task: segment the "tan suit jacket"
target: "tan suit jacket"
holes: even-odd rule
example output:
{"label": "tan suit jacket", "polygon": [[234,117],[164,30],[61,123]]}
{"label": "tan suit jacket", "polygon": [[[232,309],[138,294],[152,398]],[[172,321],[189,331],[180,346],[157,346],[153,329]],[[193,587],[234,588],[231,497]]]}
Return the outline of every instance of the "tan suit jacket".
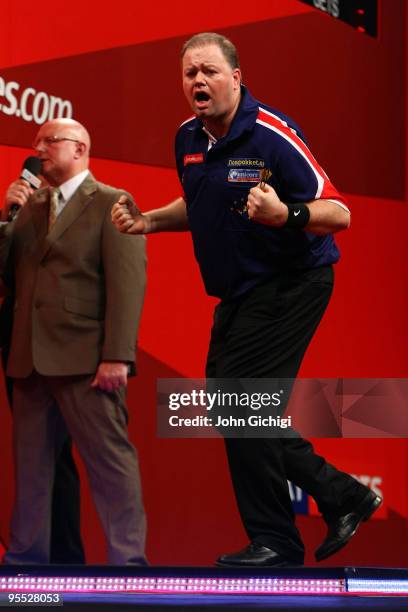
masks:
{"label": "tan suit jacket", "polygon": [[111,224],[111,206],[124,193],[94,180],[89,174],[58,217],[51,231],[47,233],[49,203],[49,189],[43,189],[34,193],[18,215],[16,221],[0,228],[0,265],[6,278],[13,277],[16,297],[12,338],[7,374],[14,377],[27,377],[34,369],[41,374],[50,376],[88,374],[95,372],[100,361],[134,362],[136,338],[144,294],[146,258],[144,237],[123,235]]}

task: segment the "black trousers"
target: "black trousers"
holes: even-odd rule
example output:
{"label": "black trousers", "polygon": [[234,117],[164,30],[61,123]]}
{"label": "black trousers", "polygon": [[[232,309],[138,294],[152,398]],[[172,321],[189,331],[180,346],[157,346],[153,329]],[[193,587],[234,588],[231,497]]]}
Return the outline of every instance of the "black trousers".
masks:
{"label": "black trousers", "polygon": [[[208,378],[295,378],[307,348],[330,300],[333,284],[333,271],[331,266],[303,271],[287,271],[276,278],[255,288],[240,298],[221,303],[216,307],[207,361],[206,374]],[[224,438],[232,481],[241,518],[249,538],[270,548],[296,562],[303,562],[304,548],[300,535],[295,525],[295,519],[287,483],[288,479],[314,497],[322,514],[327,518],[334,518],[352,509],[366,494],[366,488],[349,475],[338,470],[315,452],[309,442],[299,437],[290,438]]]}
{"label": "black trousers", "polygon": [[[78,472],[72,456],[72,440],[68,437],[56,459],[52,499],[51,551],[50,555],[51,563],[60,564],[85,564],[85,556],[80,534],[80,484]],[[12,297],[6,297],[2,304],[0,312],[0,324],[1,336],[0,341],[3,370],[6,371],[12,323],[13,301]],[[6,375],[5,380],[7,396],[10,407],[12,407],[13,379]]]}

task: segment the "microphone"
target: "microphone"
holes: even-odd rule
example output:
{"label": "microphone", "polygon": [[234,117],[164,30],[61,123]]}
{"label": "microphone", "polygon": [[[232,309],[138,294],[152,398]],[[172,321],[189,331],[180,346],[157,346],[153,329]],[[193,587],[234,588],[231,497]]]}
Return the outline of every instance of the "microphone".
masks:
{"label": "microphone", "polygon": [[[42,166],[41,161],[38,157],[30,156],[24,162],[21,174],[20,175],[20,179],[24,179],[29,185],[33,189],[37,189],[41,186],[41,181],[38,177],[41,171]],[[16,217],[22,205],[15,203],[11,204],[9,211],[8,221],[13,221]]]}

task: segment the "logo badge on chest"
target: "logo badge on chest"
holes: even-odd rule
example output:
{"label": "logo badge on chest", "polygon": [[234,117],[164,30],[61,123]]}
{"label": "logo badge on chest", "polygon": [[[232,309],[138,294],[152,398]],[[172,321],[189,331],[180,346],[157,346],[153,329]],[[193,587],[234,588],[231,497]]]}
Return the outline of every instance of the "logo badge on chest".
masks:
{"label": "logo badge on chest", "polygon": [[229,158],[227,164],[228,170],[227,181],[231,183],[252,183],[256,184],[260,182],[261,176],[261,172],[265,166],[265,162],[263,159],[255,158]]}
{"label": "logo badge on chest", "polygon": [[188,154],[184,155],[184,166],[186,166],[190,164],[194,164],[203,163],[204,161],[204,154],[202,153],[195,153],[193,154]]}
{"label": "logo badge on chest", "polygon": [[243,182],[255,183],[259,183],[260,179],[260,169],[235,168],[234,169],[230,168],[228,174],[227,178],[228,182],[234,182],[238,183]]}

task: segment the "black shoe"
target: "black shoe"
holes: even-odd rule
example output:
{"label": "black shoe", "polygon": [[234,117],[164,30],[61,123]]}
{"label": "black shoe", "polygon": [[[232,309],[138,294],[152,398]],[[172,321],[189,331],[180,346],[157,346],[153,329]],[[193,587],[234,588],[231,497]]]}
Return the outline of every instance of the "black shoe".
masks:
{"label": "black shoe", "polygon": [[286,567],[303,565],[302,561],[298,562],[291,560],[268,548],[258,543],[254,542],[249,544],[246,548],[236,553],[222,555],[216,560],[216,565],[220,567]]}
{"label": "black shoe", "polygon": [[315,552],[316,561],[320,561],[334,554],[344,547],[356,532],[361,522],[367,521],[376,510],[378,509],[383,499],[370,490],[360,503],[356,506],[354,510],[331,521],[327,519],[328,528],[328,532],[325,539]]}

